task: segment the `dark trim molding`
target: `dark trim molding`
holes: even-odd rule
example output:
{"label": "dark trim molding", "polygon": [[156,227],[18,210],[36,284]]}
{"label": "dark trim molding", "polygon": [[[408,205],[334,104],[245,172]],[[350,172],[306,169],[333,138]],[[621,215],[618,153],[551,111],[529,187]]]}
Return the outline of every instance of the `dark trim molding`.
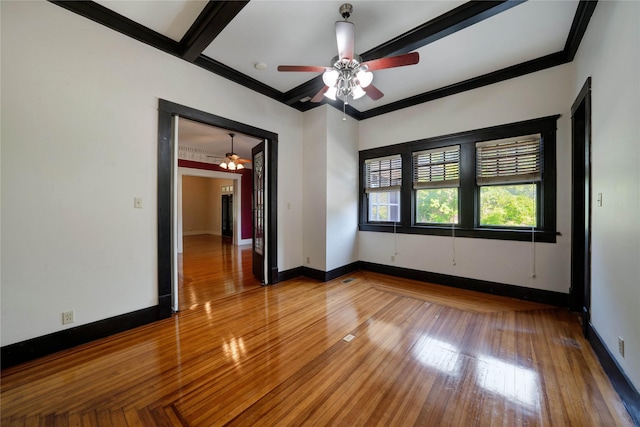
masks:
{"label": "dark trim molding", "polygon": [[157,212],[158,222],[157,226],[158,234],[158,288],[161,307],[160,313],[171,315],[171,236],[172,164],[172,117],[176,115],[205,124],[256,137],[267,141],[267,164],[269,169],[268,178],[269,209],[267,229],[269,246],[269,255],[266,261],[268,267],[270,284],[277,283],[279,278],[277,265],[277,182],[278,134],[249,125],[165,100],[160,99],[158,109],[158,199]]}
{"label": "dark trim molding", "polygon": [[114,30],[172,55],[179,56],[179,43],[170,38],[158,33],[95,2],[91,1],[68,1],[48,0],[52,3]]}
{"label": "dark trim molding", "polygon": [[208,2],[196,20],[185,34],[180,42],[180,49],[182,58],[190,62],[194,61],[211,43],[219,34],[248,3],[248,1],[222,1]]}
{"label": "dark trim molding", "polygon": [[349,274],[360,269],[360,261],[355,262],[351,263],[326,272],[308,267],[301,267],[302,269],[303,275],[312,279],[317,280],[322,282],[326,282],[347,274]]}
{"label": "dark trim molding", "polygon": [[[303,98],[315,95],[323,86],[320,75],[284,93],[279,91],[202,54],[205,48],[248,2],[241,1],[210,2],[187,33],[179,43],[106,8],[92,1],[69,1],[49,0],[50,2],[170,54],[189,61],[207,70],[300,111],[306,111],[328,102],[315,103],[301,102]],[[580,0],[564,49],[555,53],[444,87],[376,108],[361,112],[349,105],[345,113],[356,120],[362,120],[513,78],[525,75],[572,61],[598,2],[591,0]],[[470,1],[397,37],[362,54],[363,61],[391,55],[409,52],[461,30],[520,4],[524,0],[507,0],[503,1]],[[342,110],[341,102],[329,102],[332,107]]]}
{"label": "dark trim molding", "polygon": [[162,318],[159,312],[159,305],[147,308],[86,324],[2,347],[0,351],[1,368],[3,369],[45,356],[121,332],[151,323]]}
{"label": "dark trim molding", "polygon": [[571,26],[563,52],[567,63],[573,61],[573,60],[593,14],[597,5],[597,0],[580,0],[578,7]]}
{"label": "dark trim molding", "polygon": [[[558,234],[556,228],[556,132],[558,115],[554,115],[512,123],[433,137],[359,151],[359,231],[391,232],[395,233],[450,236],[455,232],[456,237],[483,238],[523,241],[530,241],[534,239],[538,242],[555,243]],[[418,224],[415,220],[415,194],[411,185],[403,185],[400,191],[401,207],[400,220],[396,223],[369,222],[367,213],[368,209],[368,199],[364,190],[364,166],[367,159],[397,155],[402,157],[402,182],[409,184],[412,180],[412,157],[414,152],[451,145],[460,145],[460,187],[459,198],[460,214],[459,223],[452,229],[451,225]],[[536,187],[539,194],[537,207],[539,223],[535,230],[480,226],[478,218],[478,197],[479,188],[476,183],[475,142],[499,139],[541,133],[544,142],[543,165],[543,181]]]}
{"label": "dark trim molding", "polygon": [[384,57],[411,52],[475,24],[483,21],[520,4],[526,0],[507,0],[505,1],[470,1],[459,6],[444,14],[439,16],[388,41],[361,54],[362,60],[367,61]]}
{"label": "dark trim molding", "polygon": [[[391,40],[369,50],[361,55],[362,59],[366,61],[409,52],[427,45],[509,9],[522,3],[522,0],[508,0],[506,1],[497,1],[467,2],[456,8],[400,35]],[[307,96],[313,97],[324,85],[320,75],[284,93],[283,102],[303,112],[319,104],[311,104],[307,102],[300,102],[301,99]],[[339,108],[342,109],[342,103],[339,103]],[[358,119],[355,115],[349,114],[354,118]],[[335,102],[330,105],[337,106]],[[328,103],[325,99],[322,103]]]}
{"label": "dark trim molding", "polygon": [[514,78],[557,66],[566,63],[565,57],[562,51],[508,67],[444,87],[430,91],[395,102],[371,109],[360,113],[360,116],[363,120],[442,98]]}
{"label": "dark trim molding", "polygon": [[373,263],[364,261],[360,261],[360,267],[364,270],[415,280],[481,292],[496,295],[509,297],[561,307],[568,307],[568,294],[544,290],[480,280],[424,271]]}
{"label": "dark trim molding", "polygon": [[609,351],[598,333],[591,323],[588,323],[587,330],[587,338],[600,362],[604,370],[621,399],[636,426],[640,426],[640,393],[634,386]]}
{"label": "dark trim molding", "polygon": [[293,279],[299,277],[304,276],[304,271],[302,266],[279,272],[278,275],[278,282],[281,282]]}

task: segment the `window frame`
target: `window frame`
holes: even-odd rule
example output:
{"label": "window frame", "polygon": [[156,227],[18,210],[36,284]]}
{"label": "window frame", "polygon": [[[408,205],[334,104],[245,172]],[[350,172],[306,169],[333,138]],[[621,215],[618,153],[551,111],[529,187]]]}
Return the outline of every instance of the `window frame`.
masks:
{"label": "window frame", "polygon": [[[392,232],[404,234],[451,235],[454,230],[456,237],[463,237],[526,241],[555,243],[557,234],[556,227],[556,139],[557,121],[560,115],[554,115],[524,121],[418,140],[359,151],[359,227],[359,231]],[[480,226],[479,209],[480,186],[476,182],[476,143],[487,141],[540,133],[543,141],[542,164],[543,162],[542,179],[537,189],[537,226],[534,230],[522,227]],[[460,175],[458,224],[432,224],[416,223],[416,199],[413,187],[413,153],[453,145],[460,145]],[[368,222],[368,205],[364,187],[364,162],[369,159],[385,157],[399,154],[402,159],[402,184],[400,192],[400,223]]]}
{"label": "window frame", "polygon": [[[365,210],[367,223],[372,224],[396,224],[400,221],[369,220],[370,197],[369,194],[374,193],[398,193],[398,200],[397,204],[399,208],[398,217],[401,217],[402,203],[402,195],[401,191],[403,183],[402,156],[394,154],[395,155],[368,158],[363,162],[362,169],[361,180],[363,180],[361,184],[365,194],[365,201],[366,205]],[[368,186],[371,182],[371,173],[367,165],[378,162],[378,174],[384,170],[389,171],[389,180],[388,185],[382,185],[382,180],[379,178],[376,186]],[[400,181],[398,185],[393,185],[396,178],[394,178],[395,172],[400,170]],[[381,162],[389,160],[389,169],[381,169]],[[395,159],[400,163],[399,168],[394,166]],[[386,206],[392,206],[389,202]]]}

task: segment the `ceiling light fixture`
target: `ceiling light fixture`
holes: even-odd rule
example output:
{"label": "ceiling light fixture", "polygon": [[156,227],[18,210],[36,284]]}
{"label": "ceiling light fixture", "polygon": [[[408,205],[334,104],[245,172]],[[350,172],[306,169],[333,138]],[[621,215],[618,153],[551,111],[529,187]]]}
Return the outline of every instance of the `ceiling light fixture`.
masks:
{"label": "ceiling light fixture", "polygon": [[419,60],[419,54],[415,52],[370,60],[363,62],[361,57],[355,54],[355,25],[348,20],[353,11],[353,5],[346,3],[341,5],[339,11],[344,21],[336,21],[335,26],[338,55],[332,59],[331,66],[316,66],[282,65],[278,66],[278,71],[287,72],[322,72],[323,88],[310,99],[311,102],[321,102],[324,97],[333,100],[339,99],[343,101],[343,120],[346,120],[346,108],[349,98],[357,99],[366,95],[374,101],[382,97],[383,93],[372,84],[373,76],[372,71],[417,64]]}
{"label": "ceiling light fixture", "polygon": [[226,158],[221,162],[219,166],[224,169],[227,169],[233,171],[243,169],[244,165],[239,161],[241,160],[239,156],[233,152],[234,133],[228,133],[231,138],[231,152],[226,154]]}
{"label": "ceiling light fixture", "polygon": [[339,59],[337,56],[333,58],[333,68],[327,70],[323,73],[322,78],[324,83],[328,88],[323,95],[331,100],[342,99],[345,105],[348,104],[348,98],[358,99],[366,94],[364,89],[372,83],[373,75],[368,69],[366,65],[361,65],[361,57],[354,54],[352,59],[345,58]]}

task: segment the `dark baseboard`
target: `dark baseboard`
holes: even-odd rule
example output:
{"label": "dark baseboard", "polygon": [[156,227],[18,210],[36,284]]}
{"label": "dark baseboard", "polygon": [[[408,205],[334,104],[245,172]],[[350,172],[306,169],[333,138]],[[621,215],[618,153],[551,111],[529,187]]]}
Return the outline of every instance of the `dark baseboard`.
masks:
{"label": "dark baseboard", "polygon": [[326,272],[308,267],[302,267],[302,269],[303,275],[306,277],[323,282],[325,282],[328,280],[326,278],[327,272]]}
{"label": "dark baseboard", "polygon": [[603,368],[621,399],[636,426],[640,426],[640,393],[635,388],[604,344],[601,338],[591,323],[589,323],[587,329],[587,337]]}
{"label": "dark baseboard", "polygon": [[292,269],[284,271],[278,273],[278,282],[280,282],[296,278],[304,275],[303,268],[304,267],[297,267]]}
{"label": "dark baseboard", "polygon": [[360,268],[364,270],[410,279],[427,282],[497,295],[510,297],[562,307],[568,307],[568,294],[551,291],[537,289],[499,283],[475,279],[417,270],[360,261]]}
{"label": "dark baseboard", "polygon": [[121,332],[156,321],[160,319],[159,306],[154,306],[68,329],[6,346],[0,348],[0,367],[3,369],[45,356]]}
{"label": "dark baseboard", "polygon": [[351,273],[360,269],[360,263],[361,262],[357,261],[347,265],[345,265],[327,272],[306,267],[302,267],[303,275],[306,277],[323,282],[329,281],[341,276]]}
{"label": "dark baseboard", "polygon": [[339,277],[344,275],[349,274],[360,269],[360,263],[361,262],[357,261],[332,270],[326,273],[326,281],[332,280]]}

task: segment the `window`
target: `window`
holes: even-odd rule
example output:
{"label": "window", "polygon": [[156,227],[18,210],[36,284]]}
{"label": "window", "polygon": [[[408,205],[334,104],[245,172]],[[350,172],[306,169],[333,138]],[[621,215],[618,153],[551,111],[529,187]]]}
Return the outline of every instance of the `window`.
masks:
{"label": "window", "polygon": [[540,134],[514,138],[492,141],[481,142],[476,144],[476,179],[479,190],[480,209],[479,222],[481,226],[524,227],[537,228],[537,218],[536,205],[538,184],[542,179],[541,166],[542,140]]}
{"label": "window", "polygon": [[402,160],[400,155],[382,158],[370,159],[365,162],[365,190],[368,201],[368,221],[373,222],[400,222],[400,192],[402,181]]}
{"label": "window", "polygon": [[415,223],[453,223],[458,224],[458,198],[460,145],[445,147],[413,153],[413,187],[415,191]]}
{"label": "window", "polygon": [[367,150],[360,151],[361,189],[359,230],[365,231],[393,232],[411,234],[450,235],[454,230],[456,236],[465,237],[556,242],[556,236],[556,121],[561,116],[556,115],[515,123],[436,137]]}

